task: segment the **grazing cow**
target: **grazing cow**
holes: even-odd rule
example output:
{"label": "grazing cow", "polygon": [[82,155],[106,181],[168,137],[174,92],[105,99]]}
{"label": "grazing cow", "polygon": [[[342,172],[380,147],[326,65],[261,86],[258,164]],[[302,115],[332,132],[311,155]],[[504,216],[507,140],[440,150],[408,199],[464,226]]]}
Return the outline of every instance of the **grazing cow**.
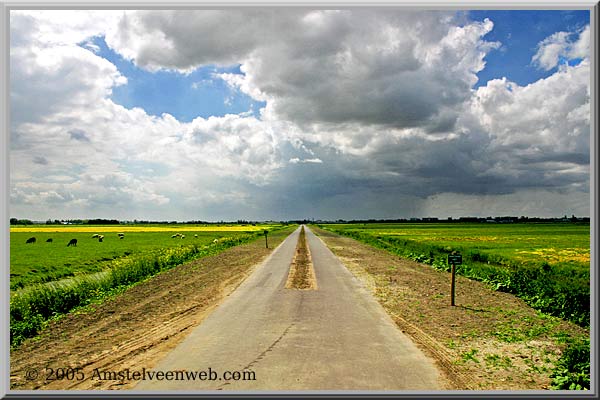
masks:
{"label": "grazing cow", "polygon": [[194,237],[197,238],[198,236],[198,234],[195,234]]}
{"label": "grazing cow", "polygon": [[181,235],[181,238],[184,239],[185,237],[185,235]]}
{"label": "grazing cow", "polygon": [[102,242],[103,240],[103,236],[99,236],[98,239],[99,242]]}
{"label": "grazing cow", "polygon": [[99,236],[99,234],[96,234],[92,235],[92,238],[98,238]]}
{"label": "grazing cow", "polygon": [[45,241],[49,243],[53,242],[53,239],[52,238],[49,238]]}
{"label": "grazing cow", "polygon": [[173,234],[171,237],[171,238],[175,238],[179,236],[177,234]]}
{"label": "grazing cow", "polygon": [[77,244],[77,239],[73,238],[75,239],[71,239],[67,245],[67,247],[70,246],[76,246]]}
{"label": "grazing cow", "polygon": [[26,244],[33,243],[34,243],[36,242],[36,238],[34,237],[32,237],[26,240]]}

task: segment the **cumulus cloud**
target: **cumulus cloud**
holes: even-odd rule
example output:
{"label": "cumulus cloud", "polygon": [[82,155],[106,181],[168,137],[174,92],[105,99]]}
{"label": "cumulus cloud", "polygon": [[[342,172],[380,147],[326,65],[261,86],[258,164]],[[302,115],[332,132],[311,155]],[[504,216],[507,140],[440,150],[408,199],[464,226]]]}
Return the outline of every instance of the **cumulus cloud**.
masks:
{"label": "cumulus cloud", "polygon": [[[35,205],[40,212],[61,212],[60,207],[89,215],[104,215],[112,213],[119,205],[141,210],[158,209],[169,204],[172,198],[186,198],[185,193],[199,202],[203,200],[221,202],[232,193],[241,193],[239,188],[224,188],[219,179],[235,178],[258,184],[264,183],[277,168],[276,141],[268,127],[254,118],[232,115],[221,118],[199,119],[185,125],[167,114],[155,118],[139,108],[127,109],[112,102],[110,96],[112,89],[127,82],[114,65],[78,44],[84,42],[87,35],[94,35],[104,31],[90,28],[82,33],[79,26],[69,29],[58,21],[50,21],[45,13],[11,13],[11,205],[17,210]],[[151,165],[150,171],[139,171],[138,165]],[[44,42],[45,33],[52,39]],[[190,189],[197,185],[199,190]]]}
{"label": "cumulus cloud", "polygon": [[[111,94],[112,87],[126,83],[126,79],[113,64],[76,44],[86,36],[98,33],[100,29],[98,22],[103,20],[101,12],[95,23],[91,13],[82,13],[81,18],[73,18],[81,23],[67,22],[69,13],[54,13],[49,11],[35,17],[29,12],[19,13],[11,12],[10,19],[11,26],[10,69],[11,122],[13,127],[25,122],[39,122],[63,109],[88,107],[92,108]],[[11,138],[15,143],[19,143],[18,130],[13,128]]]}
{"label": "cumulus cloud", "polygon": [[[119,218],[177,218],[182,219],[407,217],[477,209],[476,204],[494,204],[489,210],[554,213],[573,199],[574,210],[584,210],[589,194],[590,87],[589,26],[575,34],[556,33],[539,44],[534,63],[549,70],[563,57],[583,59],[577,66],[564,66],[546,78],[522,87],[506,78],[494,79],[474,90],[478,72],[485,68],[485,56],[501,45],[484,38],[494,28],[493,21],[458,21],[451,12],[399,12],[361,9],[338,11],[277,10],[165,11],[86,12],[65,13],[11,12],[11,208],[25,216],[34,209],[41,215],[113,216],[116,210],[127,208]],[[200,65],[240,66],[240,73],[217,73],[213,77],[265,104],[258,117],[250,113],[199,118],[185,124],[170,115],[150,116],[142,108],[125,108],[111,101],[112,89],[128,82],[116,66],[98,55],[89,38],[101,35],[118,54],[151,71],[166,69],[188,74]],[[189,82],[195,88],[213,81]],[[459,208],[443,208],[452,200]]]}
{"label": "cumulus cloud", "polygon": [[[480,37],[491,29],[492,23],[476,24],[462,28],[452,27],[443,17],[422,19],[420,15],[405,15],[388,17],[379,13],[362,13],[323,15],[318,20],[320,24],[339,26],[337,36],[314,37],[313,28],[308,27],[293,40],[283,45],[257,49],[243,65],[244,76],[223,76],[225,80],[255,98],[267,101],[266,116],[275,119],[285,118],[300,124],[346,124],[352,122],[362,125],[382,125],[398,128],[423,127],[429,132],[451,131],[457,116],[454,107],[469,98],[469,89],[476,79],[475,73],[482,68],[482,59],[490,45],[483,42]],[[320,52],[313,50],[313,41],[331,43]],[[358,25],[362,26],[359,31],[350,28]],[[437,28],[429,31],[434,23]]]}
{"label": "cumulus cloud", "polygon": [[590,31],[590,26],[588,25],[578,32],[567,32],[561,31],[553,34],[538,43],[536,54],[532,58],[532,64],[541,69],[550,70],[556,67],[561,62],[561,58],[569,59],[584,58],[589,57]]}
{"label": "cumulus cloud", "polygon": [[125,57],[150,70],[167,69],[183,71],[190,71],[203,64],[229,65],[234,64],[254,50],[258,44],[275,38],[270,34],[281,34],[291,24],[296,26],[299,12],[289,12],[238,10],[166,11],[140,11],[123,13],[118,23],[106,31],[106,43]]}
{"label": "cumulus cloud", "polygon": [[328,123],[354,122],[402,127],[424,126],[431,132],[451,130],[457,117],[453,107],[469,98],[469,88],[477,81],[476,73],[483,68],[485,54],[499,45],[482,39],[493,27],[492,21],[476,22],[460,27],[454,25],[451,13],[374,11],[318,11],[282,10],[263,12],[225,10],[221,11],[136,12],[123,15],[118,28],[106,37],[108,45],[141,66],[150,69],[175,69],[185,73],[198,66],[207,64],[228,65],[240,63],[242,74],[219,74],[229,85],[259,100],[268,102],[264,117],[290,120],[300,124],[317,122]]}
{"label": "cumulus cloud", "polygon": [[481,176],[486,177],[503,177],[513,187],[563,187],[580,186],[587,187],[589,183],[590,131],[590,73],[588,61],[584,61],[577,66],[567,67],[548,77],[526,86],[521,87],[504,79],[491,81],[485,86],[478,89],[471,104],[472,112],[478,122],[464,127],[471,132],[484,131],[489,139],[485,151],[490,155]]}
{"label": "cumulus cloud", "polygon": [[[413,203],[430,204],[430,197],[446,193],[457,193],[484,202],[491,196],[504,196],[515,204],[522,196],[506,196],[523,190],[530,194],[544,192],[548,198],[567,192],[579,203],[589,197],[589,176],[590,104],[589,63],[585,61],[576,66],[567,67],[546,78],[525,86],[503,79],[493,80],[475,91],[470,101],[463,106],[454,131],[447,135],[430,135],[422,129],[380,129],[355,125],[319,126],[316,131],[305,130],[298,134],[316,150],[312,152],[327,165],[327,171],[320,171],[320,180],[326,180],[320,190],[333,196],[347,188],[357,192],[387,189],[386,197],[391,193],[390,188],[402,188],[395,195],[411,195]],[[309,171],[303,179],[314,181],[314,171]],[[554,207],[565,202],[561,194],[561,201],[554,201]],[[299,163],[299,157],[289,162]],[[301,179],[296,177],[291,180],[297,182]],[[330,152],[319,150],[330,148]]]}

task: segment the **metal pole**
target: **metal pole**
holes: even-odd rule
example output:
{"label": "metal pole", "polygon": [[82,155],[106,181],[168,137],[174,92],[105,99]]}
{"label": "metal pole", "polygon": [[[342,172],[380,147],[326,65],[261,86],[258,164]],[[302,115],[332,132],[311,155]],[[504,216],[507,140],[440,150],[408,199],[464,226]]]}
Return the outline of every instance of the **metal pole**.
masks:
{"label": "metal pole", "polygon": [[455,264],[456,263],[452,262],[451,275],[451,306],[455,306]]}

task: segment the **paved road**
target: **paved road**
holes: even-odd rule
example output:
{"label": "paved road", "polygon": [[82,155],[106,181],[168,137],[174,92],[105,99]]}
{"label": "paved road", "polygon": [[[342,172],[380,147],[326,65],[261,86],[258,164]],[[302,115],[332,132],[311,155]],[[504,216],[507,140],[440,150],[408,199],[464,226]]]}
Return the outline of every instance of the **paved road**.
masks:
{"label": "paved road", "polygon": [[311,252],[319,290],[301,291],[284,288],[300,229],[291,234],[242,284],[177,347],[156,366],[152,371],[199,370],[212,370],[219,373],[247,369],[255,372],[256,381],[197,381],[185,380],[141,381],[133,390],[228,390],[245,391],[268,390],[440,390],[439,375],[433,363],[399,330],[378,303],[311,230],[306,229],[306,237]]}

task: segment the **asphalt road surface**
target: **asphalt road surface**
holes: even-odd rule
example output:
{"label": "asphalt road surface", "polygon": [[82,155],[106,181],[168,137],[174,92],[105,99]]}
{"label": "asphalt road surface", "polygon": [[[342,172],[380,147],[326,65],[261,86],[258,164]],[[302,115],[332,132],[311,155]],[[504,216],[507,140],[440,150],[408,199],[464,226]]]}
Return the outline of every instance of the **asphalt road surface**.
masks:
{"label": "asphalt road surface", "polygon": [[[295,231],[218,307],[177,347],[152,369],[166,374],[170,371],[205,371],[205,380],[182,379],[172,372],[170,378],[165,375],[162,380],[141,380],[133,390],[177,391],[216,390],[254,391],[355,390],[397,391],[408,390],[441,390],[440,375],[432,360],[426,357],[398,328],[373,297],[318,237],[305,227],[319,290],[297,290],[284,288],[300,230]],[[225,380],[223,373],[244,370],[254,372],[254,380]],[[214,380],[209,380],[209,367]]]}

